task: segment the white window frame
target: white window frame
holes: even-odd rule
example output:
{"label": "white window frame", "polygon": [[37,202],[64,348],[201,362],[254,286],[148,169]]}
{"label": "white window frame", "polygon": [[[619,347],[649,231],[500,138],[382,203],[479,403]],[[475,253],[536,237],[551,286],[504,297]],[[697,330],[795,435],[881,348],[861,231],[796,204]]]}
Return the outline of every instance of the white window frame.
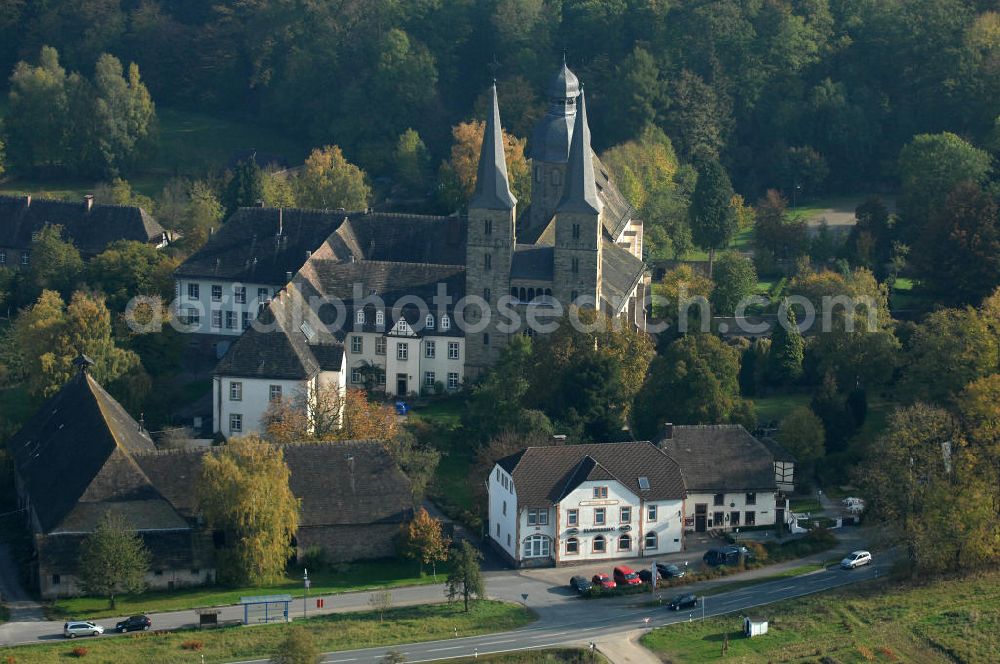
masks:
{"label": "white window frame", "polygon": [[433,360],[436,356],[436,342],[433,340],[426,340],[425,343],[425,357]]}
{"label": "white window frame", "polygon": [[241,381],[231,381],[229,387],[229,401],[242,401],[243,389],[243,385]]}
{"label": "white window frame", "polygon": [[232,311],[225,311],[225,321],[226,329],[232,330],[236,329],[237,320],[236,316],[236,312]]}
{"label": "white window frame", "polygon": [[197,283],[187,283],[187,299],[196,301],[200,299],[200,285]]}
{"label": "white window frame", "polygon": [[551,544],[551,539],[545,535],[535,534],[525,538],[522,547],[522,554],[524,558],[538,558],[550,556]]}
{"label": "white window frame", "polygon": [[433,388],[435,384],[435,372],[431,371],[427,371],[424,375],[424,386],[428,388]]}
{"label": "white window frame", "polygon": [[[654,531],[648,531],[644,538],[644,546],[645,550],[649,551],[658,550],[658,534]],[[650,543],[652,540],[652,544]]]}
{"label": "white window frame", "polygon": [[246,286],[234,286],[234,302],[241,304],[246,304]]}
{"label": "white window frame", "polygon": [[397,356],[397,360],[402,361],[408,361],[408,343],[404,342],[399,342],[396,344]]}
{"label": "white window frame", "polygon": [[360,368],[351,368],[351,382],[354,384],[359,384],[363,382],[363,379]]}
{"label": "white window frame", "polygon": [[454,390],[459,388],[459,374],[456,372],[448,372],[448,381],[447,385],[448,389]]}
{"label": "white window frame", "polygon": [[236,413],[231,413],[229,417],[229,429],[230,433],[242,433],[242,414]]}
{"label": "white window frame", "polygon": [[355,354],[359,354],[363,353],[363,337],[360,335],[351,335],[351,352]]}
{"label": "white window frame", "polygon": [[432,314],[428,313],[425,318],[425,328],[431,330],[435,329],[435,320]]}
{"label": "white window frame", "polygon": [[366,322],[366,318],[364,310],[358,310],[356,314],[356,324],[363,324]]}
{"label": "white window frame", "polygon": [[222,329],[222,311],[217,309],[211,311],[211,327],[214,329]]}
{"label": "white window frame", "polygon": [[283,397],[283,387],[279,384],[270,384],[269,387],[269,402],[273,402],[280,401]]}
{"label": "white window frame", "polygon": [[441,330],[450,330],[450,317],[446,314],[441,317]]}
{"label": "white window frame", "polygon": [[448,359],[452,360],[456,360],[460,359],[460,344],[457,342],[448,342]]}
{"label": "white window frame", "polygon": [[379,326],[384,325],[384,312],[380,310],[376,311],[375,318],[375,324]]}
{"label": "white window frame", "polygon": [[378,336],[375,340],[375,354],[385,356],[387,349],[387,341],[385,337]]}
{"label": "white window frame", "polygon": [[222,285],[213,284],[211,287],[211,300],[215,302],[220,302],[222,299],[222,294],[223,290]]}

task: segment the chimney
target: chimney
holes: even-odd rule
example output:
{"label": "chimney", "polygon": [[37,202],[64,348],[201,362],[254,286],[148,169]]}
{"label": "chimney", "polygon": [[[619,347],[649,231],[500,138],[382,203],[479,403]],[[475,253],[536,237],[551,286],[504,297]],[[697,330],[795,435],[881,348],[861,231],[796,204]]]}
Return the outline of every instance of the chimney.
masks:
{"label": "chimney", "polygon": [[256,203],[256,206],[261,208],[265,207],[265,204],[263,200],[262,199],[258,199]]}
{"label": "chimney", "polygon": [[25,197],[25,205],[26,207],[30,207],[32,200],[32,196],[28,193]]}
{"label": "chimney", "polygon": [[355,255],[352,253],[350,256],[350,263],[354,263],[355,261]]}
{"label": "chimney", "polygon": [[292,281],[293,273],[290,271],[286,271],[285,276],[286,274],[286,283]]}
{"label": "chimney", "polygon": [[552,436],[552,440],[553,444],[557,446],[566,444],[567,436],[564,434],[557,434]]}
{"label": "chimney", "polygon": [[662,426],[661,431],[661,440],[671,440],[673,437],[673,424],[669,422],[665,422]]}
{"label": "chimney", "polygon": [[279,208],[279,218],[277,236],[281,237],[283,233],[283,208]]}
{"label": "chimney", "polygon": [[[90,212],[93,206],[94,201],[94,197],[91,193],[84,196],[85,211]],[[30,198],[29,203],[30,205]]]}
{"label": "chimney", "polygon": [[306,250],[305,255],[306,260],[308,260],[310,259],[312,255],[312,251],[310,250]]}

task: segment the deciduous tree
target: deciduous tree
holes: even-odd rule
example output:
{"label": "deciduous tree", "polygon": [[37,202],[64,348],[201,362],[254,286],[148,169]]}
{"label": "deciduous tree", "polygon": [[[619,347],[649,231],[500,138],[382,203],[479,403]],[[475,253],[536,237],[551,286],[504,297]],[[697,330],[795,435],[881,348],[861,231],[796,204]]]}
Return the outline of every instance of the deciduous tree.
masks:
{"label": "deciduous tree", "polygon": [[231,438],[218,454],[208,454],[203,457],[203,465],[197,485],[197,502],[208,527],[224,533],[225,545],[220,563],[220,577],[232,583],[269,584],[282,578],[285,565],[294,551],[290,544],[298,529],[300,500],[293,495],[289,485],[290,472],[280,449],[256,437]]}
{"label": "deciduous tree", "polygon": [[719,259],[715,267],[713,278],[715,286],[711,293],[710,300],[713,306],[714,315],[728,316],[734,314],[738,304],[746,298],[754,293],[757,285],[757,274],[752,261],[747,257],[735,252],[726,252]]}
{"label": "deciduous tree", "polygon": [[807,407],[801,406],[794,409],[782,420],[778,434],[777,439],[795,458],[800,475],[807,477],[811,475],[814,465],[825,453],[825,432],[822,421]]}
{"label": "deciduous tree", "polygon": [[24,283],[24,292],[20,293],[25,303],[34,301],[44,289],[53,290],[68,296],[83,272],[84,265],[79,252],[70,239],[64,239],[62,226],[45,225],[38,233],[31,247],[30,263]]}
{"label": "deciduous tree", "polygon": [[416,513],[410,523],[405,526],[402,551],[405,557],[418,560],[422,574],[425,565],[430,565],[436,579],[436,563],[447,560],[450,539],[443,534],[441,522],[430,515],[425,508],[421,507]]}
{"label": "deciduous tree", "polygon": [[272,664],[317,664],[321,656],[321,652],[309,630],[302,628],[292,628],[271,659]]}
{"label": "deciduous tree", "polygon": [[145,590],[144,578],[149,568],[151,556],[142,539],[137,533],[134,526],[123,517],[109,510],[104,515],[94,531],[81,544],[79,561],[80,579],[86,592],[108,597],[111,609],[115,609],[117,595],[124,592],[136,594]]}
{"label": "deciduous tree", "polygon": [[468,540],[462,540],[459,546],[452,549],[450,557],[451,567],[448,577],[445,593],[450,601],[454,601],[458,597],[462,597],[465,611],[469,612],[469,600],[474,597],[481,598],[485,595],[485,586],[480,567],[481,554]]}
{"label": "deciduous tree", "polygon": [[173,290],[172,272],[178,265],[178,261],[147,243],[127,240],[119,240],[111,244],[102,252],[88,262],[87,269],[89,283],[97,287],[107,295],[110,308],[118,313],[123,311],[131,298],[139,295],[156,296],[168,300]]}
{"label": "deciduous tree", "polygon": [[368,177],[360,168],[347,161],[339,146],[329,145],[314,150],[306,160],[302,171],[295,180],[296,199],[299,205],[306,207],[325,209],[343,208],[347,210],[366,210],[371,197],[371,190],[366,181]]}
{"label": "deciduous tree", "polygon": [[[453,143],[449,160],[443,163],[439,171],[439,179],[442,191],[443,203],[451,209],[463,208],[474,192],[479,159],[485,128],[485,122],[474,120],[461,123],[452,128]],[[503,138],[506,163],[511,189],[518,200],[519,208],[524,209],[530,201],[531,191],[531,179],[529,166],[525,154],[526,141],[515,137],[504,131]]]}

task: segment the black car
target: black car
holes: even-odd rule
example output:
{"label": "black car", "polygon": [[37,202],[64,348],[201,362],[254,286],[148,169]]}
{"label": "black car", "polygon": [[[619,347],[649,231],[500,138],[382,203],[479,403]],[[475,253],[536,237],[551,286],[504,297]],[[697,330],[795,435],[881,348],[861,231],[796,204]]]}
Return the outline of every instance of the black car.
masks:
{"label": "black car", "polygon": [[656,563],[657,570],[661,578],[669,579],[670,578],[679,578],[685,576],[685,571],[674,564],[662,563]]}
{"label": "black car", "polygon": [[[652,585],[652,572],[648,569],[641,569],[638,573],[639,578],[643,583]],[[657,581],[660,581],[661,576],[658,572],[657,577]]]}
{"label": "black car", "polygon": [[698,597],[692,594],[682,594],[673,597],[668,605],[668,609],[673,610],[677,610],[694,607],[698,605]]}
{"label": "black car", "polygon": [[573,576],[570,581],[570,586],[580,594],[586,594],[592,588],[593,584],[590,580],[582,576]]}
{"label": "black car", "polygon": [[119,622],[115,626],[116,631],[120,632],[141,631],[150,629],[151,625],[151,620],[148,616],[142,615],[136,615]]}
{"label": "black car", "polygon": [[741,559],[749,560],[753,558],[752,552],[746,546],[729,545],[711,549],[702,557],[705,564],[710,566],[729,565],[738,565]]}

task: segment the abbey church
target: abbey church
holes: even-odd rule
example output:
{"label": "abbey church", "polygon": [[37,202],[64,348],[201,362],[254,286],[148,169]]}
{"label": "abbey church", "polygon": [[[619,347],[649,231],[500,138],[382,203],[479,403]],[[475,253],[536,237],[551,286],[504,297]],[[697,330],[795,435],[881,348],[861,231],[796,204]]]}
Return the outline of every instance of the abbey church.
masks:
{"label": "abbey church", "polygon": [[[190,332],[217,337],[221,350],[228,348],[215,370],[213,417],[215,433],[236,435],[260,429],[260,417],[271,401],[323,383],[378,389],[397,396],[458,389],[495,362],[513,334],[536,334],[526,320],[532,315],[565,311],[569,306],[590,307],[643,330],[645,323],[644,299],[648,281],[642,257],[643,227],[592,150],[585,95],[577,78],[564,63],[547,88],[549,108],[531,136],[532,203],[522,211],[510,188],[501,127],[501,104],[494,85],[480,153],[476,185],[465,216],[430,216],[363,211],[245,208],[236,212],[204,247],[182,264],[175,273],[175,311]],[[413,302],[430,301],[444,287],[450,305],[423,309]],[[523,324],[513,330],[504,316],[483,314],[505,308],[516,312]],[[344,303],[343,311],[328,306],[315,311],[306,305],[317,297]],[[465,299],[479,304],[457,309]]]}

